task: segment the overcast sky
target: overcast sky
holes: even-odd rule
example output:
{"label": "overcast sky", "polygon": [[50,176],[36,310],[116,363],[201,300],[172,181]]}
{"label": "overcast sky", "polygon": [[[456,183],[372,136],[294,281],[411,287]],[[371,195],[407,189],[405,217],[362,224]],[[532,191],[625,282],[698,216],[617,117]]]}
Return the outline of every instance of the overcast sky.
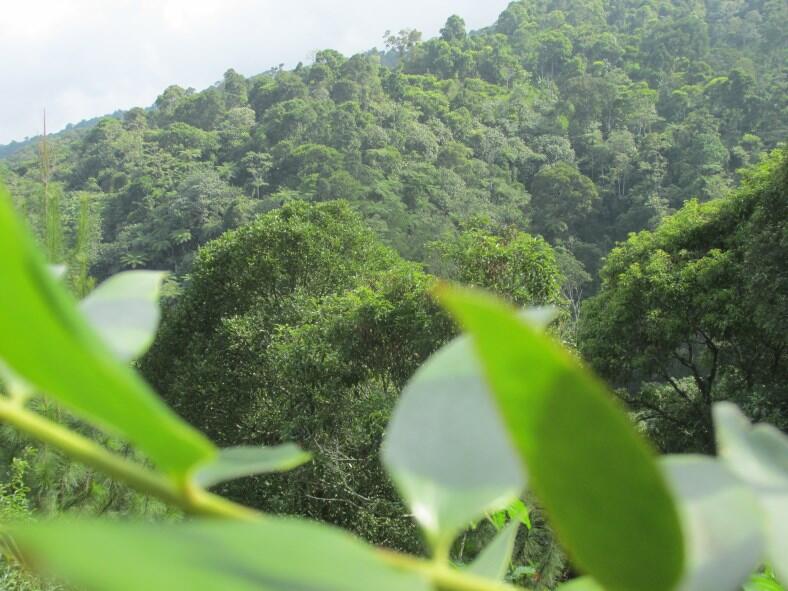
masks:
{"label": "overcast sky", "polygon": [[246,76],[257,74],[283,62],[288,67],[310,60],[315,50],[332,47],[347,55],[383,45],[382,36],[386,29],[417,28],[427,37],[436,35],[448,16],[455,13],[463,17],[470,29],[491,25],[509,0],[40,0],[0,0],[3,9],[0,21],[0,144],[41,133],[42,110],[46,107],[49,131],[57,131],[69,123],[131,107],[150,105],[165,87],[172,84],[202,89],[217,81],[230,66]]}

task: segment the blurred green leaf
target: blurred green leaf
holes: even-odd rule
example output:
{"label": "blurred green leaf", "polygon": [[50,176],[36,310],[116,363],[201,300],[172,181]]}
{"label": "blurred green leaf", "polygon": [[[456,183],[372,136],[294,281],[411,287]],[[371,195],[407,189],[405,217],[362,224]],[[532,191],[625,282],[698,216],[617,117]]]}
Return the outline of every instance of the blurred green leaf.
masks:
{"label": "blurred green leaf", "polygon": [[222,482],[242,477],[265,473],[286,471],[299,466],[310,460],[310,454],[304,451],[296,444],[289,443],[273,447],[265,447],[243,446],[221,449],[216,460],[198,469],[194,478],[196,483],[206,488]]}
{"label": "blurred green leaf", "polygon": [[508,520],[515,520],[525,525],[529,531],[532,527],[528,508],[522,500],[517,499],[507,507],[499,511],[488,514],[488,518],[497,530],[501,530],[506,524]]}
{"label": "blurred green leaf", "polygon": [[380,560],[373,549],[350,535],[328,526],[292,519],[271,519],[258,523],[245,523],[207,520],[165,525],[92,521],[65,521],[20,526],[11,531],[18,545],[30,562],[42,570],[56,575],[84,591],[351,591],[428,591],[429,585],[421,577],[393,569]]}
{"label": "blurred green leaf", "polygon": [[25,400],[31,397],[35,393],[34,389],[27,381],[23,379],[12,370],[0,359],[0,384],[3,388],[4,392],[10,397],[20,400]]}
{"label": "blurred green leaf", "polygon": [[56,280],[61,280],[65,277],[67,270],[67,266],[63,264],[49,264],[48,267],[53,276]]}
{"label": "blurred green leaf", "polygon": [[520,525],[520,521],[512,521],[503,528],[468,567],[471,572],[480,576],[493,579],[502,580],[506,574],[510,565],[516,536]]}
{"label": "blurred green leaf", "polygon": [[559,316],[559,311],[557,307],[553,306],[533,306],[520,309],[518,313],[520,318],[536,328],[545,329]]}
{"label": "blurred green leaf", "polygon": [[752,487],[765,514],[766,550],[768,559],[773,565],[778,580],[784,585],[788,585],[788,437],[771,425],[761,424],[753,426],[733,403],[723,403],[714,404],[713,413],[719,454],[732,472]]}
{"label": "blurred green leaf", "polygon": [[518,499],[511,505],[507,509],[508,516],[513,520],[517,520],[524,525],[529,531],[532,527],[529,509],[527,505],[522,500]]}
{"label": "blurred green leaf", "polygon": [[498,511],[488,514],[488,518],[495,528],[496,530],[500,530],[504,528],[506,524],[507,520],[507,514],[505,509]]}
{"label": "blurred green leaf", "polygon": [[86,419],[122,436],[134,443],[162,468],[173,474],[185,474],[192,465],[212,457],[216,450],[210,442],[174,414],[131,369],[118,362],[89,327],[73,300],[51,275],[28,233],[16,216],[7,192],[0,186],[0,284],[0,358],[19,376]]}
{"label": "blurred green leaf", "polygon": [[504,508],[514,501],[523,490],[525,478],[482,376],[469,339],[461,337],[452,341],[429,358],[405,387],[390,422],[382,448],[383,462],[415,516],[433,544],[447,546],[458,532],[483,513]]}
{"label": "blurred green leaf", "polygon": [[111,277],[102,283],[80,303],[80,307],[91,325],[120,360],[128,362],[136,359],[145,353],[153,342],[160,321],[160,312],[158,300],[165,273],[153,271],[127,271]]}
{"label": "blurred green leaf", "polygon": [[685,529],[686,571],[678,591],[737,591],[761,561],[764,549],[763,530],[763,515],[751,490],[731,473],[722,462],[709,456],[665,456],[661,462],[677,500]]}
{"label": "blurred green leaf", "polygon": [[752,575],[748,582],[743,586],[743,591],[786,591],[774,578],[772,572],[766,572]]}
{"label": "blurred green leaf", "polygon": [[445,289],[441,294],[442,301],[472,335],[506,424],[529,474],[529,484],[540,497],[560,538],[577,565],[594,576],[607,590],[664,591],[674,588],[683,570],[683,540],[678,514],[665,480],[649,448],[601,382],[580,366],[579,362],[550,339],[519,320],[516,312],[491,296],[471,290]]}
{"label": "blurred green leaf", "polygon": [[715,430],[720,456],[727,460],[731,469],[744,479],[756,486],[765,487],[788,484],[788,437],[772,425],[762,424],[752,426],[747,418],[733,403],[721,402],[714,405],[713,412]]}

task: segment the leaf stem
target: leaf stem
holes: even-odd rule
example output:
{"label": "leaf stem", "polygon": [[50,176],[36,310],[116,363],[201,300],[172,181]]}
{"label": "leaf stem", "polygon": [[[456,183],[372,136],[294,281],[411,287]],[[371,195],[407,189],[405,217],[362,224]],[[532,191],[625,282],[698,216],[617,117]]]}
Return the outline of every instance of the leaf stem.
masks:
{"label": "leaf stem", "polygon": [[0,398],[0,418],[22,431],[57,448],[69,456],[118,480],[143,493],[148,494],[180,508],[189,514],[246,520],[261,519],[263,514],[210,493],[189,483],[179,486],[174,480],[111,452],[90,439],[72,431],[25,408],[17,400]]}
{"label": "leaf stem", "polygon": [[456,591],[516,591],[516,588],[511,585],[475,575],[467,571],[460,570],[447,565],[425,560],[412,556],[384,549],[378,548],[378,554],[386,563],[395,568],[419,573],[426,577],[432,584],[441,589]]}
{"label": "leaf stem", "polygon": [[[138,491],[152,496],[178,507],[191,515],[249,521],[264,519],[264,514],[210,493],[189,481],[180,486],[174,480],[111,452],[90,439],[25,408],[17,400],[0,397],[0,419],[12,425],[21,431],[55,447],[72,458],[123,482]],[[391,567],[421,574],[438,588],[453,591],[516,591],[511,585],[480,577],[452,567],[447,563],[423,559],[385,549],[376,548],[378,556]]]}

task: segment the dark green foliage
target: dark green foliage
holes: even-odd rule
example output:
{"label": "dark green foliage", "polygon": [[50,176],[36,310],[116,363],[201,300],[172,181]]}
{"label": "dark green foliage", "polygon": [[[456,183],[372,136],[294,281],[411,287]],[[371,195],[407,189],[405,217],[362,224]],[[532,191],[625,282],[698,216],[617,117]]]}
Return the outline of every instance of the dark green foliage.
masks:
{"label": "dark green foliage", "polygon": [[456,237],[450,236],[444,241],[433,244],[441,258],[440,273],[453,280],[469,285],[482,286],[495,292],[519,305],[558,305],[562,303],[560,274],[553,249],[542,239],[508,228],[498,233],[482,220],[473,220]]}
{"label": "dark green foliage", "polygon": [[581,173],[573,166],[564,161],[543,167],[535,176],[532,187],[532,204],[534,208],[534,225],[540,233],[550,240],[561,239],[565,240],[572,236],[580,236],[585,237],[586,233],[582,226],[588,219],[598,198],[597,190],[592,181]]}
{"label": "dark green foliage", "polygon": [[417,535],[378,464],[377,452],[385,423],[401,386],[420,363],[454,331],[450,323],[428,296],[432,279],[378,243],[346,204],[332,202],[315,206],[291,203],[201,249],[190,284],[166,321],[159,340],[141,366],[144,372],[179,412],[222,444],[297,442],[314,454],[314,462],[290,475],[256,478],[253,485],[229,486],[228,493],[247,502],[274,511],[307,515],[344,525],[380,542],[417,548]]}
{"label": "dark green foliage", "polygon": [[[296,304],[300,296],[322,297],[355,286],[361,277],[389,268],[396,259],[396,254],[375,243],[370,233],[346,204],[334,203],[312,207],[302,203],[291,203],[236,231],[226,234],[200,252],[188,289],[169,313],[169,318],[151,354],[143,365],[148,375],[163,392],[179,396],[182,400],[170,399],[173,406],[195,422],[209,420],[201,426],[222,443],[237,436],[237,418],[246,412],[244,399],[230,402],[228,397],[245,396],[248,388],[218,388],[226,370],[236,368],[256,391],[264,374],[263,369],[248,362],[267,349],[278,325],[299,317]],[[168,363],[174,359],[188,371],[182,371]],[[193,374],[197,360],[204,375]],[[241,346],[232,346],[236,339],[249,342]],[[200,384],[200,391],[193,391],[194,384]]]}
{"label": "dark green foliage", "polygon": [[788,363],[786,337],[788,333],[788,278],[785,261],[788,256],[788,162],[784,151],[776,150],[764,164],[746,173],[742,188],[729,196],[701,204],[693,200],[651,232],[641,232],[611,252],[602,271],[601,293],[587,302],[581,317],[580,349],[597,370],[627,390],[627,397],[651,430],[653,436],[666,451],[713,449],[710,408],[716,400],[733,400],[758,420],[768,420],[786,429],[788,413]]}
{"label": "dark green foliage", "polygon": [[[222,489],[231,496],[271,511],[306,515],[345,526],[379,543],[413,550],[421,546],[417,533],[377,460],[383,431],[401,388],[425,358],[455,333],[455,328],[429,295],[435,279],[379,243],[345,202],[310,205],[294,201],[201,248],[186,290],[168,313],[156,344],[141,365],[143,372],[179,413],[223,445],[296,442],[314,454],[313,462],[287,475],[267,476]],[[464,235],[473,249],[452,260],[478,272],[475,282],[498,290],[525,304],[557,302],[560,278],[550,247],[540,239],[512,232],[504,240],[478,230]],[[490,254],[487,244],[501,251]]]}
{"label": "dark green foliage", "polygon": [[[32,519],[32,511],[30,506],[29,497],[30,490],[26,482],[26,473],[29,468],[28,462],[17,457],[10,464],[10,472],[0,485],[0,518],[5,523],[26,521]],[[45,586],[42,581],[37,580],[23,569],[9,554],[10,550],[8,543],[4,540],[0,544],[3,554],[0,558],[0,584],[4,590],[13,591],[54,591],[54,587]]]}

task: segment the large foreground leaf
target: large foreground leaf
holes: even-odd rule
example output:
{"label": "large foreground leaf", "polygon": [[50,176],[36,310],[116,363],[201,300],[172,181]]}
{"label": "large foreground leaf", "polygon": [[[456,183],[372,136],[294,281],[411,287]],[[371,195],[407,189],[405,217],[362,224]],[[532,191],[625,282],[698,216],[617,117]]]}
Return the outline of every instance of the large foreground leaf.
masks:
{"label": "large foreground leaf", "polygon": [[710,456],[665,456],[661,462],[678,501],[685,532],[685,546],[687,554],[686,571],[678,591],[737,591],[757,567],[763,556],[763,515],[751,489],[734,476],[722,462]]}
{"label": "large foreground leaf", "polygon": [[666,482],[655,461],[651,451],[603,385],[552,340],[521,321],[515,311],[490,296],[476,291],[445,289],[441,299],[473,337],[507,427],[527,469],[530,485],[541,499],[560,538],[577,565],[590,574],[608,591],[665,591],[673,589],[682,573],[684,550],[679,517]]}
{"label": "large foreground leaf", "polygon": [[766,550],[768,559],[773,566],[777,577],[783,585],[788,585],[788,437],[773,426],[762,424],[752,426],[745,416],[732,403],[717,403],[713,409],[713,413],[719,454],[726,462],[730,470],[752,487],[765,514]]}
{"label": "large foreground leaf", "polygon": [[143,355],[153,342],[160,319],[160,310],[158,302],[162,282],[166,274],[161,272],[140,270],[123,272],[113,276],[102,283],[80,303],[80,307],[92,326],[117,357],[123,361],[131,361]]}
{"label": "large foreground leaf", "polygon": [[171,525],[133,524],[93,521],[82,522],[68,521],[20,527],[12,533],[26,558],[39,569],[54,574],[86,591],[428,591],[428,585],[421,577],[394,570],[380,560],[373,549],[348,534],[330,527],[304,521],[271,519],[257,524],[217,521],[190,522]]}
{"label": "large foreground leaf", "polygon": [[511,563],[512,555],[517,534],[521,521],[513,520],[506,525],[482,551],[468,567],[470,572],[483,577],[495,579],[503,579],[507,572]]}
{"label": "large foreground leaf", "polygon": [[133,371],[118,361],[90,328],[74,302],[52,276],[23,226],[16,216],[7,193],[0,186],[0,339],[0,358],[20,377],[88,420],[123,436],[134,443],[162,468],[174,474],[184,474],[189,467],[212,456],[216,452],[212,444],[168,409]]}
{"label": "large foreground leaf", "polygon": [[449,343],[428,359],[405,387],[388,427],[382,450],[384,464],[431,542],[446,548],[458,531],[486,512],[503,508],[515,501],[525,485],[523,473],[483,378],[469,339],[461,337]]}

